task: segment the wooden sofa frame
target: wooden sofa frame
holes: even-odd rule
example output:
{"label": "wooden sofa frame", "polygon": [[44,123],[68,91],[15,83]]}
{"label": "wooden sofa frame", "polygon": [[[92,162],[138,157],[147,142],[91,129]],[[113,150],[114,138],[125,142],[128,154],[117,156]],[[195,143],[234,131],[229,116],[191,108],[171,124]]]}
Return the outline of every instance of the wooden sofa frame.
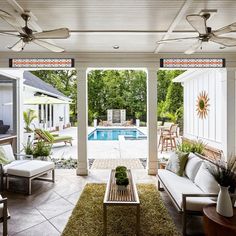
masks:
{"label": "wooden sofa frame", "polygon": [[7,198],[3,198],[1,199],[0,200],[0,204],[3,204],[3,215],[0,219],[0,222],[3,223],[3,236],[7,236],[8,234],[8,219],[10,219],[10,215],[8,215],[7,204]]}

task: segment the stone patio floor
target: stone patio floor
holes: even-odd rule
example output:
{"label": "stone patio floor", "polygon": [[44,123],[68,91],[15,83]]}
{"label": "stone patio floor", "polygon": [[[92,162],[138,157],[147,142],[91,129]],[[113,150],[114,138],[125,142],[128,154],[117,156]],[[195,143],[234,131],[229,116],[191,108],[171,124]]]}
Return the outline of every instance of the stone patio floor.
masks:
{"label": "stone patio floor", "polygon": [[[32,185],[32,195],[28,196],[21,193],[4,192],[3,196],[8,197],[8,207],[12,218],[8,221],[9,231],[9,235],[24,236],[57,236],[61,234],[82,191],[86,183],[107,183],[110,170],[90,170],[89,175],[84,177],[76,175],[75,170],[66,170],[61,169],[56,171],[56,183],[43,182],[35,180]],[[146,170],[133,170],[133,175],[136,183],[152,183],[156,185],[157,181],[156,177],[147,175]],[[161,195],[178,229],[181,230],[181,215],[178,214],[170,200],[163,191]],[[191,231],[195,230],[192,235],[201,235],[201,226],[199,218],[195,219],[190,218],[189,224]],[[23,182],[21,187],[24,187]]]}

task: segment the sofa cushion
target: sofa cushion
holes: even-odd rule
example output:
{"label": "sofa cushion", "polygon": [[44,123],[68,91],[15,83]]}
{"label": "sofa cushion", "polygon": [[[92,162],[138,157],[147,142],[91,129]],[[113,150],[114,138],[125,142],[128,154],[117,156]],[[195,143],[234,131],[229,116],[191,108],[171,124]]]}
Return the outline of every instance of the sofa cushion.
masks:
{"label": "sofa cushion", "polygon": [[[178,206],[183,210],[182,198],[182,194],[203,194],[204,192],[188,178],[179,176],[172,172],[164,169],[159,169],[158,172],[158,176],[162,181],[170,194],[175,201]],[[187,199],[187,210],[197,211],[201,211],[204,206],[214,202],[214,201],[207,197],[190,197],[188,198]]]}
{"label": "sofa cushion", "polygon": [[6,158],[6,154],[3,148],[0,146],[0,164],[4,165],[10,163],[10,161]]}
{"label": "sofa cushion", "polygon": [[190,180],[194,181],[194,180],[199,169],[203,161],[201,158],[197,157],[194,153],[190,153],[188,157],[188,161],[185,168],[185,174]]}
{"label": "sofa cushion", "polygon": [[1,145],[0,147],[2,151],[3,154],[4,152],[4,158],[8,160],[9,162],[14,161],[15,161],[15,158],[13,153],[12,146],[9,144],[5,145]]}
{"label": "sofa cushion", "polygon": [[180,152],[181,151],[177,151],[171,155],[166,166],[166,169],[173,172],[178,175],[181,176],[183,176],[184,171],[186,164],[188,160],[188,153]]}
{"label": "sofa cushion", "polygon": [[218,184],[214,178],[211,174],[208,169],[210,164],[209,162],[205,161],[201,164],[201,165],[198,171],[194,180],[195,184],[200,188],[201,188],[203,192],[208,193],[217,193],[219,192],[219,188]]}
{"label": "sofa cushion", "polygon": [[31,177],[39,174],[54,168],[54,163],[52,162],[36,160],[27,160],[27,161],[13,165],[14,163],[14,162],[10,164],[11,165],[7,167],[6,173],[10,175],[13,175],[25,177]]}

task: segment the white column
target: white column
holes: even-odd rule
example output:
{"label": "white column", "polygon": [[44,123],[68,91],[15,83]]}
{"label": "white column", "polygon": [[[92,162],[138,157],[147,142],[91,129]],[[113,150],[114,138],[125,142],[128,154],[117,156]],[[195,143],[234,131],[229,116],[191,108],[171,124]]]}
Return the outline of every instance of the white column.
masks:
{"label": "white column", "polygon": [[147,73],[147,115],[148,135],[148,155],[147,166],[148,174],[152,175],[156,175],[157,173],[157,70],[153,68],[148,68]]}
{"label": "white column", "polygon": [[235,137],[236,133],[234,132],[236,131],[235,126],[236,109],[235,108],[236,104],[235,99],[235,90],[236,92],[235,85],[236,87],[235,78],[235,69],[227,69],[227,74],[225,79],[223,82],[223,94],[222,98],[226,99],[225,100],[222,105],[223,111],[223,115],[224,117],[222,121],[223,140],[224,152],[225,158],[229,160],[230,156],[235,154],[235,146],[236,142]]}
{"label": "white column", "polygon": [[77,175],[86,175],[88,174],[88,170],[87,149],[87,76],[86,69],[84,68],[78,68],[77,71],[77,86],[78,95],[77,93],[78,103],[78,160]]}
{"label": "white column", "polygon": [[24,101],[23,92],[23,75],[24,71],[20,72],[19,73],[19,77],[17,80],[17,152],[21,152],[19,151],[22,150],[24,141],[24,121],[23,117],[24,105],[23,99]]}

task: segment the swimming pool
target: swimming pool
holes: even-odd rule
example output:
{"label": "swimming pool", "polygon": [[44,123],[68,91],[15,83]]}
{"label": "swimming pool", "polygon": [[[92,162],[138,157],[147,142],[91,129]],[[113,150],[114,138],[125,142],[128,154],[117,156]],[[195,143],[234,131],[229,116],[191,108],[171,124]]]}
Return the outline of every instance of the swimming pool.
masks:
{"label": "swimming pool", "polygon": [[142,132],[135,128],[123,129],[122,128],[108,129],[97,128],[97,129],[92,132],[88,135],[88,140],[101,140],[105,141],[112,140],[117,140],[119,139],[119,135],[122,135],[126,137],[132,138],[132,140],[140,139],[141,138],[146,136],[142,133]]}

